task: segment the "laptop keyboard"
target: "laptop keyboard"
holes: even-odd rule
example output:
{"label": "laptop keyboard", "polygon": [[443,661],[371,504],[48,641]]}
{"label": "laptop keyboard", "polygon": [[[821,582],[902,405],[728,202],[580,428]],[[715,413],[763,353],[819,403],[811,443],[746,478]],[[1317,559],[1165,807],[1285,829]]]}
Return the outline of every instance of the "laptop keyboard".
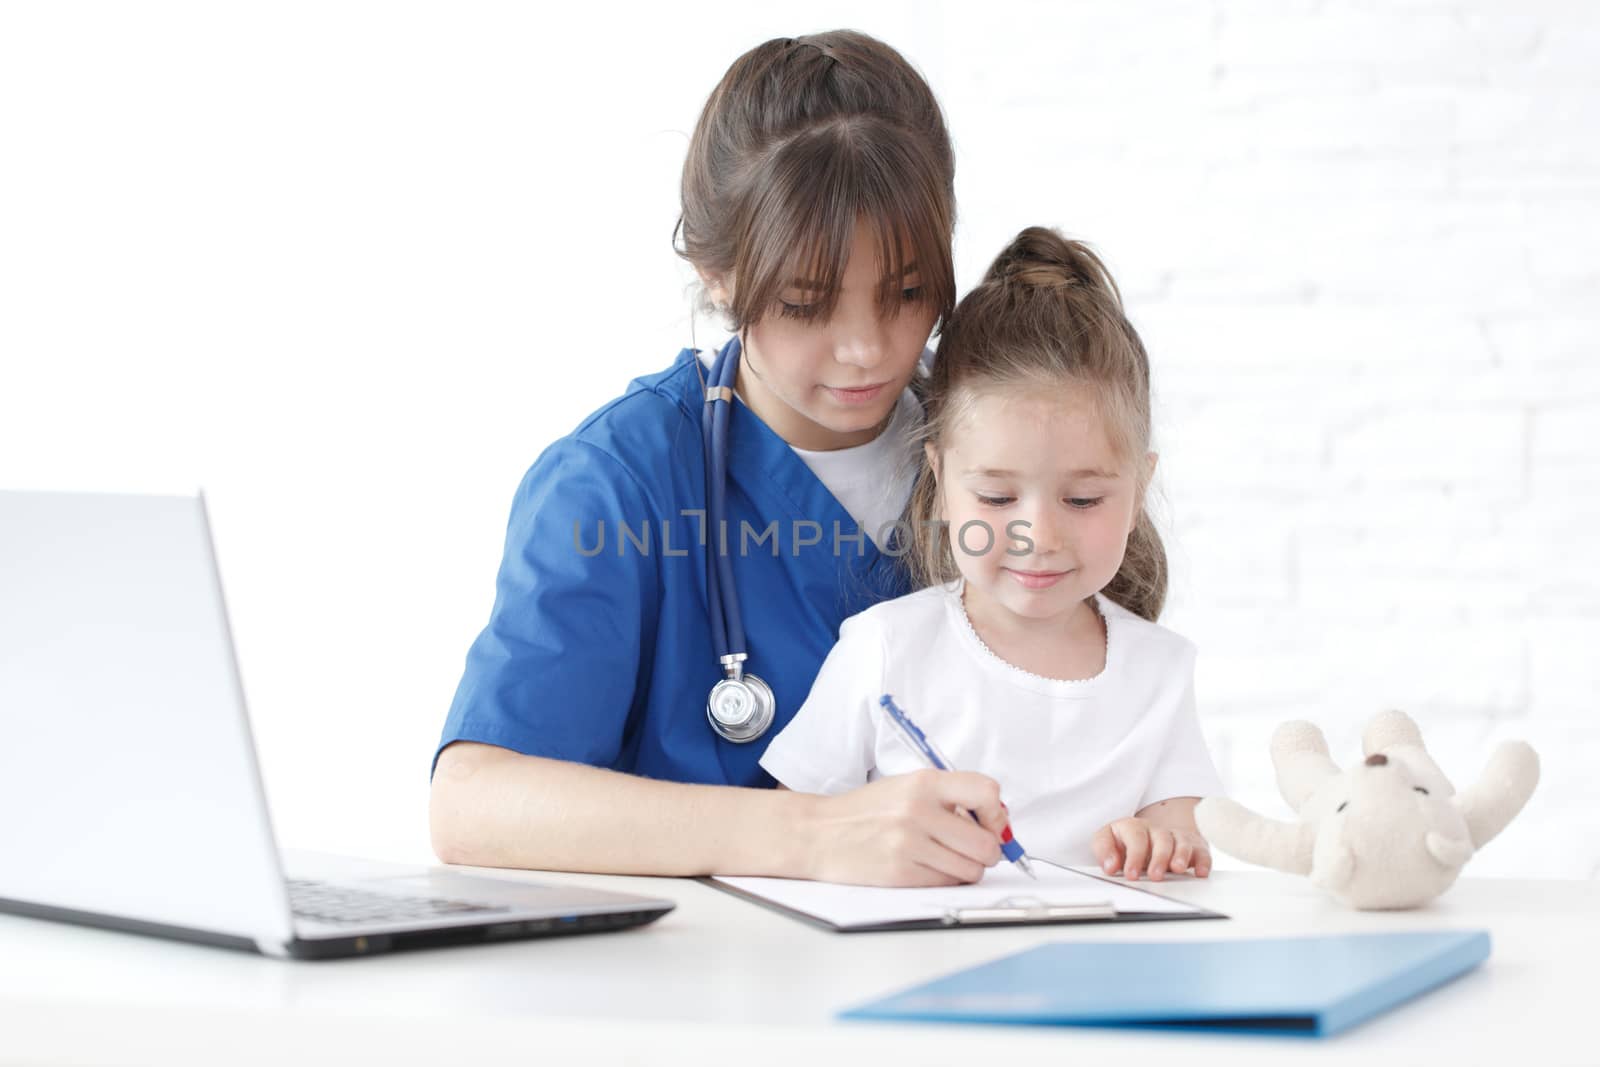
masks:
{"label": "laptop keyboard", "polygon": [[510,908],[453,899],[398,895],[313,880],[287,879],[291,910],[296,918],[334,924],[371,924],[412,921],[472,914],[488,914],[508,912]]}

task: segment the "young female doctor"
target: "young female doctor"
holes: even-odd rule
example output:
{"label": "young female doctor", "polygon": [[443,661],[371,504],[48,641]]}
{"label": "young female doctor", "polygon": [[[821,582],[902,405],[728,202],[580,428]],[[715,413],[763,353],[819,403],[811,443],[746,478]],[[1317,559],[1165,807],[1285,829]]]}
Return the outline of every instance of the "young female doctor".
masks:
{"label": "young female doctor", "polygon": [[491,617],[472,647],[435,756],[430,803],[432,845],[442,861],[474,865],[670,875],[753,874],[890,885],[972,882],[999,859],[1003,815],[998,784],[976,773],[932,772],[894,776],[830,798],[777,790],[757,760],[801,705],[846,616],[910,590],[893,528],[908,498],[916,466],[909,437],[921,414],[908,389],[933,329],[953,309],[953,156],[940,109],[925,81],[895,50],[861,33],[842,31],[764,42],[735,61],[709,98],[692,136],[682,182],[682,249],[737,334],[716,354],[683,350],[669,368],[641,378],[539,456],[515,493]]}

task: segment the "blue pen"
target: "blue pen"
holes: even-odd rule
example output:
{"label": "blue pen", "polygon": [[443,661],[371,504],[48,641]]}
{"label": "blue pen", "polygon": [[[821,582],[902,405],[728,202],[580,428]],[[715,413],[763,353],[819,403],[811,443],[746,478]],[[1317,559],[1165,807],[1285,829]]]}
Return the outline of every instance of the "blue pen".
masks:
{"label": "blue pen", "polygon": [[[926,735],[894,702],[890,695],[885,694],[880,699],[880,704],[885,710],[900,735],[917,755],[930,767],[941,770],[950,770],[954,769]],[[1015,839],[1008,821],[1003,830],[1001,837],[1003,855],[1031,878],[1037,878],[1021,845]],[[975,813],[968,812],[975,822],[979,821]]]}

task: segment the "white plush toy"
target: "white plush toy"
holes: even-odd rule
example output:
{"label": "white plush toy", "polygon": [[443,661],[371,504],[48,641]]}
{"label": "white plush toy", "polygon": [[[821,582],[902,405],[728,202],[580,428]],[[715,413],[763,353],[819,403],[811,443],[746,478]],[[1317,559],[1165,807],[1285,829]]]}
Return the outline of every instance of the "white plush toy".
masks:
{"label": "white plush toy", "polygon": [[1307,721],[1286,722],[1275,730],[1270,746],[1279,789],[1300,820],[1294,824],[1266,818],[1225,797],[1207,797],[1194,809],[1198,827],[1214,847],[1249,862],[1303,875],[1348,905],[1360,909],[1394,909],[1421,906],[1449,887],[1472,854],[1500,832],[1523,807],[1538,781],[1539,763],[1533,748],[1521,741],[1498,745],[1479,780],[1458,795],[1425,750],[1418,726],[1401,711],[1386,711],[1372,718],[1363,734],[1364,762],[1342,772],[1332,761],[1322,731]]}

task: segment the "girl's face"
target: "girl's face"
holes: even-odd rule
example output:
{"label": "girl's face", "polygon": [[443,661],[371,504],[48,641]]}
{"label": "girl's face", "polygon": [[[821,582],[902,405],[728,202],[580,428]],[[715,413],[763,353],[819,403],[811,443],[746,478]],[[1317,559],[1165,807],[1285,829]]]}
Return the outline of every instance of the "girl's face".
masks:
{"label": "girl's face", "polygon": [[[866,443],[878,434],[913,375],[938,313],[920,294],[921,278],[914,268],[899,281],[904,302],[896,316],[884,318],[875,298],[881,275],[873,229],[862,219],[857,225],[838,300],[830,320],[807,316],[805,308],[818,300],[820,294],[795,283],[779,293],[778,303],[747,329],[735,388],[754,412],[788,443],[803,450],[833,450]],[[712,298],[720,303],[729,299],[725,288],[708,279]]]}
{"label": "girl's face", "polygon": [[[928,443],[928,457],[936,472],[942,520],[947,520],[954,558],[966,582],[969,609],[987,609],[988,618],[1065,622],[1116,575],[1141,506],[1138,472],[1118,457],[1087,386],[1071,384],[1041,392],[990,389],[974,396],[966,414],[947,435],[941,455]],[[1143,456],[1146,479],[1153,471],[1156,455]]]}

